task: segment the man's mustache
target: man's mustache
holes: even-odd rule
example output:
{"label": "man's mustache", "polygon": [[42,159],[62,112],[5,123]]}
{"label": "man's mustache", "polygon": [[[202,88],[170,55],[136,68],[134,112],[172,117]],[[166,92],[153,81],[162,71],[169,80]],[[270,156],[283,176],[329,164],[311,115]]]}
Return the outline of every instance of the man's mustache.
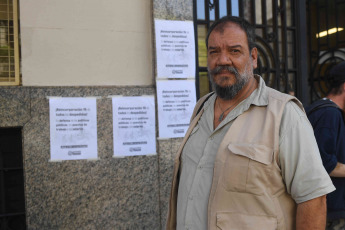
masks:
{"label": "man's mustache", "polygon": [[235,74],[237,77],[239,74],[236,68],[231,66],[218,66],[216,67],[209,72],[212,75],[221,73],[222,71],[226,71],[230,73]]}

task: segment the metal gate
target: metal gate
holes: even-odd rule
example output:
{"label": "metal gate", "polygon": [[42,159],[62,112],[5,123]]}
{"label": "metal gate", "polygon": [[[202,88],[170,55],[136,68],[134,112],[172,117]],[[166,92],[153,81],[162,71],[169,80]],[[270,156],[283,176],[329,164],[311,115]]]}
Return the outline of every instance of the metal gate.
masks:
{"label": "metal gate", "polygon": [[308,31],[309,51],[309,71],[310,97],[312,101],[325,97],[329,90],[329,84],[327,80],[329,71],[334,65],[344,60],[345,60],[345,0],[307,0],[308,23],[309,27]]}
{"label": "metal gate", "polygon": [[263,77],[267,85],[280,91],[295,95],[303,102],[307,102],[307,77],[306,38],[305,27],[306,23],[305,19],[306,11],[305,2],[296,0],[194,0],[194,19],[197,38],[197,84],[198,98],[211,90],[207,75],[206,48],[204,40],[206,36],[207,30],[214,21],[225,15],[231,15],[243,17],[256,26],[257,46],[259,54],[258,59],[258,68],[254,71]]}

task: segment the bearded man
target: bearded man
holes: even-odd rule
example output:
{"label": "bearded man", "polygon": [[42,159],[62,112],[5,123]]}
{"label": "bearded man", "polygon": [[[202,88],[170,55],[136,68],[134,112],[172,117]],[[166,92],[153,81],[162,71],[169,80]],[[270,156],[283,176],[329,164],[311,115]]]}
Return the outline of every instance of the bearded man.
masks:
{"label": "bearded man", "polygon": [[325,195],[333,191],[334,187],[322,164],[312,128],[299,101],[294,97],[277,91],[266,86],[264,81],[260,76],[252,74],[257,65],[257,52],[254,29],[246,20],[236,17],[226,16],[213,24],[210,28],[206,40],[209,76],[215,92],[200,99],[195,107],[190,126],[178,152],[175,161],[167,224],[167,229],[195,229],[199,230],[214,229],[234,229],[238,230],[259,229],[271,230],[280,229],[292,230],[313,229],[325,229],[326,213]]}

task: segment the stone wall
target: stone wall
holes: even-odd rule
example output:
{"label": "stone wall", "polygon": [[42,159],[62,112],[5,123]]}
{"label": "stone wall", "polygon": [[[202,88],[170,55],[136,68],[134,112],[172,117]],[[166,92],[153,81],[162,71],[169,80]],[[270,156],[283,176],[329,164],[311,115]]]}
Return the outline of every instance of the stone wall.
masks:
{"label": "stone wall", "polygon": [[[161,222],[161,229],[165,229],[168,206],[168,202],[170,193],[174,158],[177,151],[180,143],[182,141],[181,137],[176,139],[160,140],[158,142],[159,156],[159,168],[160,200]],[[173,20],[188,21],[193,21],[193,0],[153,0],[153,19]],[[152,38],[155,38],[154,34]],[[153,45],[154,49],[156,47]],[[154,25],[153,30],[154,32]]]}
{"label": "stone wall", "polygon": [[[112,102],[108,95],[136,96],[141,95],[155,95],[154,87],[134,87],[128,88],[108,87],[0,87],[0,127],[23,127],[23,151],[26,207],[27,223],[28,229],[161,229],[160,190],[160,171],[171,171],[167,164],[159,165],[159,154],[154,156],[140,156],[121,158],[113,158],[112,113]],[[97,102],[98,160],[93,161],[81,160],[50,162],[49,96],[77,97],[98,96]],[[160,145],[165,155],[170,153],[170,146]],[[163,187],[168,185],[164,182]]]}
{"label": "stone wall", "polygon": [[[120,158],[113,158],[112,113],[112,102],[108,95],[136,96],[156,94],[154,85],[150,86],[122,87],[111,86],[107,87],[26,87],[22,86],[14,87],[0,87],[0,128],[9,127],[22,127],[23,133],[23,149],[26,213],[27,229],[126,229],[165,229],[167,211],[174,157],[182,138],[157,140],[157,155]],[[98,97],[97,104],[98,160],[91,161],[85,160],[76,160],[56,162],[50,162],[50,145],[49,96],[64,97]],[[152,0],[152,24],[154,19],[179,20],[193,20],[193,0]],[[153,27],[153,56],[155,56],[154,25]],[[154,58],[152,65],[156,63]]]}

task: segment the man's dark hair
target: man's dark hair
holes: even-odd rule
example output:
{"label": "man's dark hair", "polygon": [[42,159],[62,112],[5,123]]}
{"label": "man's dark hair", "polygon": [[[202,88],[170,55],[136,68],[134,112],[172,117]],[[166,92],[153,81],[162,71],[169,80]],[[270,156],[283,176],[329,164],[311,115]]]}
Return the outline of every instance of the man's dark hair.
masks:
{"label": "man's dark hair", "polygon": [[249,50],[250,52],[255,46],[255,29],[249,22],[242,18],[233,16],[225,16],[220,19],[212,24],[212,25],[209,29],[206,38],[206,47],[208,50],[208,40],[210,35],[213,30],[218,31],[222,31],[228,22],[229,23],[234,23],[236,24],[246,33]]}
{"label": "man's dark hair", "polygon": [[339,85],[332,87],[327,95],[338,95],[342,93],[343,89],[343,85],[345,83],[341,83],[343,84]]}
{"label": "man's dark hair", "polygon": [[330,84],[330,88],[331,88],[328,94],[330,94],[337,95],[342,93],[343,89],[343,85],[345,81],[345,61],[343,61],[332,67],[329,73],[328,82]]}

